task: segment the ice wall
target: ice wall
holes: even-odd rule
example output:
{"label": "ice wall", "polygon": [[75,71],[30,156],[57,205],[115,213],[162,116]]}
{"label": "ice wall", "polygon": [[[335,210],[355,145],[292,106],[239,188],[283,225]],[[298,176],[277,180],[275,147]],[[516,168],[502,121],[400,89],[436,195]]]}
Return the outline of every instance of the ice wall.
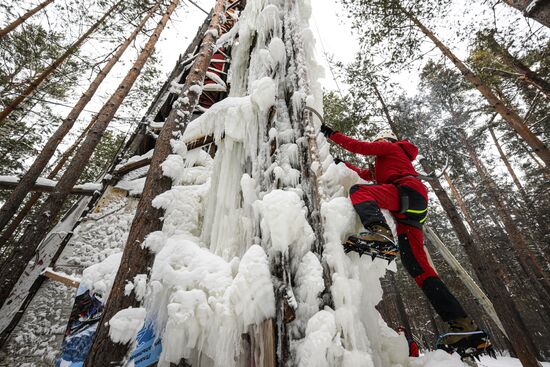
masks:
{"label": "ice wall", "polygon": [[[290,342],[290,366],[342,366],[407,367],[409,363],[407,342],[387,326],[375,308],[383,295],[379,279],[387,269],[387,261],[360,258],[355,254],[345,255],[341,244],[347,236],[361,229],[348,196],[349,187],[360,181],[359,177],[343,165],[335,165],[329,153],[327,140],[319,132],[320,121],[303,129],[290,116],[299,116],[305,104],[322,112],[322,91],[317,81],[322,71],[315,61],[313,50],[314,44],[308,24],[311,8],[309,0],[248,0],[234,31],[220,40],[232,43],[232,59],[229,74],[230,96],[190,123],[180,140],[173,140],[173,153],[163,164],[163,173],[173,179],[173,188],[154,199],[154,205],[165,209],[163,230],[148,235],[144,245],[157,255],[149,277],[145,282],[144,274],[127,285],[129,290],[139,286],[144,308],[123,310],[110,321],[115,331],[111,338],[118,341],[132,340],[142,324],[153,325],[156,335],[162,339],[162,352],[158,365],[167,366],[184,358],[194,365],[209,366],[230,366],[245,365],[251,351],[246,352],[242,335],[277,315],[275,288],[282,285],[271,273],[277,257],[289,259],[287,270],[291,278],[287,287],[288,303],[295,309],[296,319],[288,325]],[[312,252],[315,235],[308,220],[308,208],[304,202],[306,186],[300,154],[307,142],[307,133],[316,138],[316,152],[320,159],[316,166],[323,174],[319,183],[322,196],[321,210],[324,248],[322,257]],[[186,151],[183,143],[207,135],[213,135],[218,148],[214,160],[200,150]],[[330,290],[333,302],[330,307],[322,304],[319,294],[324,291],[323,262],[327,263],[332,283]],[[102,284],[97,277],[90,277],[91,286],[109,288],[109,282]],[[106,274],[104,264],[91,269]],[[295,55],[296,47],[301,48],[300,58]]]}

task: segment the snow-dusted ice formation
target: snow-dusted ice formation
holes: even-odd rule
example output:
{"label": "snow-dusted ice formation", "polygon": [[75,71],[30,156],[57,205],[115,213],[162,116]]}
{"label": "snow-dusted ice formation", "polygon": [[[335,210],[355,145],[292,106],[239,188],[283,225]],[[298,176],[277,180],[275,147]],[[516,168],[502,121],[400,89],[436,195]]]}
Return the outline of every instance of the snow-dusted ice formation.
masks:
{"label": "snow-dusted ice formation", "polygon": [[[296,121],[305,104],[322,112],[322,92],[317,79],[322,71],[313,57],[313,39],[307,23],[311,12],[309,1],[249,0],[231,37],[223,37],[218,46],[226,42],[233,45],[229,75],[230,95],[190,123],[181,139],[172,141],[173,153],[163,164],[163,173],[172,179],[175,187],[155,199],[154,205],[166,209],[163,231],[150,234],[144,245],[157,254],[143,299],[148,319],[164,342],[159,367],[185,358],[195,364],[219,366],[237,366],[250,357],[244,354],[242,334],[260,328],[264,320],[275,317],[277,311],[274,284],[285,287],[289,305],[295,309],[296,319],[289,324],[291,364],[301,366],[340,366],[407,367],[409,363],[407,342],[385,324],[375,306],[383,297],[379,279],[386,272],[387,262],[379,260],[360,259],[356,254],[346,255],[341,244],[346,237],[360,228],[357,217],[347,196],[349,188],[361,179],[342,165],[335,165],[328,153],[328,143],[318,131],[320,122],[301,128]],[[300,155],[312,136],[315,142],[314,153],[318,160],[311,169],[322,173],[320,183],[324,251],[322,259],[311,251],[317,236],[308,219],[305,191],[311,188],[302,176],[303,160]],[[212,161],[205,153],[187,152],[182,143],[212,134],[217,146],[216,156]],[[281,284],[270,271],[279,256],[287,257],[292,284]],[[331,279],[332,307],[322,305],[320,295],[324,290],[323,263],[327,263]],[[453,357],[439,353],[422,359],[421,365],[455,363]],[[293,61],[288,59],[296,47],[301,50]]]}

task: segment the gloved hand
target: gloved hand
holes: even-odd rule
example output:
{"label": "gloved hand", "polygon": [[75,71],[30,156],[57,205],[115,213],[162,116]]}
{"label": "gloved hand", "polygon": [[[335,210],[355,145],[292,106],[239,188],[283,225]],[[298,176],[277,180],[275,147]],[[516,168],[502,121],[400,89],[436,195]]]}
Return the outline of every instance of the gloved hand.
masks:
{"label": "gloved hand", "polygon": [[344,163],[344,161],[337,157],[334,157],[333,160],[335,164]]}
{"label": "gloved hand", "polygon": [[328,126],[322,123],[320,131],[326,136],[324,137],[330,138],[330,137],[334,132],[335,131]]}

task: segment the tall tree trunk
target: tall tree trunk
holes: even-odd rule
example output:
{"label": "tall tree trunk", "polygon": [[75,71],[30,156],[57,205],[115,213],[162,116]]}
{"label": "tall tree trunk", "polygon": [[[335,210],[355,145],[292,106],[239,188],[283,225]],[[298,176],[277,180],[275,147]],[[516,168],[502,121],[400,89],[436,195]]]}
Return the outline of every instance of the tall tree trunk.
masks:
{"label": "tall tree trunk", "polygon": [[53,192],[44,203],[37,214],[33,223],[29,225],[15,247],[5,266],[0,269],[0,306],[4,303],[25,268],[26,264],[31,260],[37,247],[46,234],[52,222],[62,208],[65,201],[89,160],[104,132],[139,75],[145,63],[149,58],[158,39],[176,5],[174,1],[164,15],[130,69],[113,94],[95,117],[95,122],[85,140],[71,161],[65,172],[59,180]]}
{"label": "tall tree trunk", "polygon": [[28,193],[54,154],[57,148],[63,139],[69,132],[82,111],[91,99],[101,84],[117,62],[118,62],[128,47],[132,43],[143,28],[148,20],[161,5],[161,1],[158,0],[155,5],[151,8],[131,34],[124,41],[96,76],[62,123],[42,148],[35,160],[29,169],[21,178],[16,188],[12,191],[2,207],[0,209],[0,231],[5,227],[14,215]]}
{"label": "tall tree trunk", "polygon": [[521,11],[525,17],[531,18],[546,26],[546,27],[550,27],[550,3],[546,0],[502,0],[507,4],[516,9]]}
{"label": "tall tree trunk", "polygon": [[507,170],[523,200],[527,205],[531,206],[531,201],[527,194],[527,193],[518,178],[499,142],[494,131],[493,127],[489,123],[488,128],[489,132],[502,161],[505,165]]}
{"label": "tall tree trunk", "polygon": [[9,24],[4,28],[0,30],[0,38],[4,37],[6,35],[24,22],[33,15],[40,11],[41,10],[54,1],[55,0],[45,0],[45,1],[41,3],[18,18]]}
{"label": "tall tree trunk", "polygon": [[[493,127],[489,123],[488,129],[502,161],[505,165],[509,174],[518,190],[523,200],[525,208],[522,212],[527,218],[539,227],[539,233],[548,233],[549,227],[547,221],[541,220],[542,219],[535,211],[536,206],[535,205],[525,190],[507,157],[495,134]],[[544,255],[549,263],[550,259]]]}
{"label": "tall tree trunk", "polygon": [[[475,240],[470,234],[452,201],[441,185],[438,179],[434,179],[429,182],[440,202],[450,221],[457,236],[470,260],[476,274],[493,305],[514,347],[514,351],[522,363],[524,367],[542,367],[537,359],[538,353],[522,321],[518,316],[511,297],[506,290],[506,285],[503,281],[505,275],[500,266],[493,257],[490,251],[482,246],[478,235]],[[399,128],[388,114],[388,123],[395,134],[400,137]],[[425,172],[433,172],[432,166],[423,158],[420,162]],[[380,103],[385,106],[383,98],[379,96]]]}
{"label": "tall tree trunk", "polygon": [[75,42],[60,56],[34,79],[25,90],[7,105],[0,113],[0,126],[4,125],[7,121],[6,119],[11,112],[17,108],[19,104],[35,91],[44,80],[48,77],[65,61],[75,52],[76,52],[80,47],[94,31],[102,25],[106,18],[113,14],[113,13],[120,5],[124,3],[124,0],[119,0],[97,21]]}
{"label": "tall tree trunk", "polygon": [[[124,289],[128,281],[133,279],[138,274],[148,274],[155,255],[141,245],[148,234],[162,229],[162,218],[165,210],[153,207],[152,201],[155,197],[170,189],[172,182],[170,178],[163,175],[161,165],[171,152],[170,140],[179,129],[184,129],[189,122],[199,98],[199,92],[193,86],[202,85],[213,54],[213,47],[220,32],[221,17],[225,9],[226,0],[217,0],[210,23],[209,29],[214,29],[219,32],[207,32],[204,37],[199,51],[180,94],[188,97],[188,101],[175,104],[165,122],[157,139],[151,163],[144,187],[128,237],[119,268],[110,295],[108,299],[91,348],[86,359],[85,366],[105,366],[119,364],[125,357],[130,345],[114,343],[109,336],[108,322],[118,311],[130,307],[139,307],[140,303],[133,293],[126,295]],[[177,4],[178,0],[174,0],[170,6],[170,13]]]}
{"label": "tall tree trunk", "polygon": [[463,132],[459,137],[463,145],[466,149],[492,200],[497,212],[503,223],[511,244],[515,250],[520,264],[535,286],[540,285],[540,289],[539,296],[543,305],[550,305],[550,280],[547,275],[542,269],[541,265],[527,245],[527,241],[519,229],[510,215],[508,209],[505,204],[500,198],[495,181],[491,178],[485,167],[477,155],[474,149]]}
{"label": "tall tree trunk", "polygon": [[[470,227],[472,235],[474,235],[479,244],[488,241],[484,241],[478,231],[481,229],[472,218],[464,200],[450,176],[445,172],[444,177],[451,190],[452,195],[457,203],[463,214],[466,221]],[[514,283],[523,284],[516,288],[515,292],[521,293],[520,302],[529,304],[530,302],[537,303],[538,301],[538,294],[534,285],[531,281],[523,282],[524,277],[519,278],[519,283],[518,281],[518,277],[514,277],[514,282],[510,279],[510,275],[506,273],[506,278],[503,279],[504,283],[509,287]],[[550,322],[549,315],[546,307],[542,307],[542,312],[537,312],[543,323],[547,323]],[[504,260],[516,257],[511,249],[506,249],[498,252]],[[507,261],[507,268],[510,273],[513,271],[513,266]]]}
{"label": "tall tree trunk", "polygon": [[395,302],[396,307],[398,312],[400,321],[402,326],[404,326],[409,333],[412,333],[411,322],[410,324],[409,318],[407,314],[403,298],[396,279],[392,271],[388,272],[388,276],[390,280],[390,285],[394,288]]}
{"label": "tall tree trunk", "polygon": [[462,74],[485,98],[495,110],[527,143],[546,165],[550,167],[550,150],[544,144],[529,128],[515,111],[505,105],[481,79],[471,70],[427,28],[411,13],[400,6],[401,11],[436,45],[447,58],[453,62],[453,63]]}
{"label": "tall tree trunk", "polygon": [[[514,351],[524,366],[531,367],[542,367],[537,359],[538,353],[517,311],[510,294],[506,291],[507,287],[504,280],[508,277],[499,264],[495,260],[491,251],[483,246],[481,238],[474,232],[470,235],[456,208],[438,180],[434,179],[429,182],[438,198],[450,221],[460,242],[462,243],[476,274],[500,318],[514,348]],[[423,169],[427,172],[431,172],[432,168],[424,158],[421,162]]]}
{"label": "tall tree trunk", "polygon": [[[39,200],[42,194],[41,192],[33,192],[25,204],[13,219],[9,223],[1,234],[0,237],[0,253],[2,253],[4,248],[7,246],[9,240],[13,239],[19,226],[25,217],[30,213],[32,208]],[[54,180],[58,174],[76,150],[91,128],[95,121],[93,118],[76,140],[66,151],[62,153],[60,157],[46,178]]]}
{"label": "tall tree trunk", "polygon": [[505,47],[498,43],[494,37],[494,33],[492,32],[484,36],[484,37],[490,50],[506,65],[514,70],[521,75],[520,80],[532,85],[539,89],[548,98],[550,98],[550,84],[527,66],[517,58],[512,55]]}

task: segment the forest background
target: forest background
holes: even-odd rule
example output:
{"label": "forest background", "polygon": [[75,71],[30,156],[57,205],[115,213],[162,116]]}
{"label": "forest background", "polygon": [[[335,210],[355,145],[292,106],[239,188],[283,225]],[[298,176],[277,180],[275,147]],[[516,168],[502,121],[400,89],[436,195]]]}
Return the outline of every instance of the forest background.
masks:
{"label": "forest background", "polygon": [[[549,130],[548,111],[549,86],[548,27],[498,0],[436,1],[343,1],[335,3],[320,0],[313,2],[312,34],[317,40],[318,62],[325,66],[325,121],[337,129],[359,139],[369,139],[377,130],[390,128],[419,146],[424,162],[418,169],[427,175],[432,175],[431,212],[428,222],[469,272],[487,292],[505,292],[509,299],[508,308],[525,328],[528,340],[542,360],[550,358],[550,294],[544,274],[550,271],[549,213],[550,209],[549,180],[550,170],[540,153],[501,114],[495,113],[489,102],[472,83],[462,76],[451,59],[442,53],[411,18],[411,14],[468,66],[507,109],[518,115],[528,131],[547,147]],[[0,175],[19,175],[27,169],[43,145],[116,47],[137,23],[151,4],[135,0],[115,13],[0,126]],[[68,0],[54,2],[0,40],[0,103],[4,107],[114,3],[92,0]],[[130,95],[124,102],[79,181],[94,181],[105,171],[125,140],[137,125],[154,94],[204,18],[204,12],[184,1],[172,18]],[[384,279],[385,298],[379,307],[390,326],[406,325],[425,347],[433,346],[436,335],[443,330],[426,301],[403,270]],[[50,169],[78,139],[121,79],[155,26],[148,23],[97,91],[50,162]],[[443,278],[465,303],[468,310],[496,336],[497,345],[503,350],[506,346],[499,332],[429,242],[433,259]],[[5,25],[39,3],[27,1],[0,3],[0,24]],[[334,148],[333,155],[365,167],[371,162]],[[26,219],[1,251],[5,257],[29,219]],[[488,269],[480,269],[472,261],[476,252]],[[488,280],[488,274],[506,274],[498,283]],[[210,1],[203,0],[195,2],[206,11],[212,6]],[[408,16],[399,10],[397,4],[409,9]]]}

